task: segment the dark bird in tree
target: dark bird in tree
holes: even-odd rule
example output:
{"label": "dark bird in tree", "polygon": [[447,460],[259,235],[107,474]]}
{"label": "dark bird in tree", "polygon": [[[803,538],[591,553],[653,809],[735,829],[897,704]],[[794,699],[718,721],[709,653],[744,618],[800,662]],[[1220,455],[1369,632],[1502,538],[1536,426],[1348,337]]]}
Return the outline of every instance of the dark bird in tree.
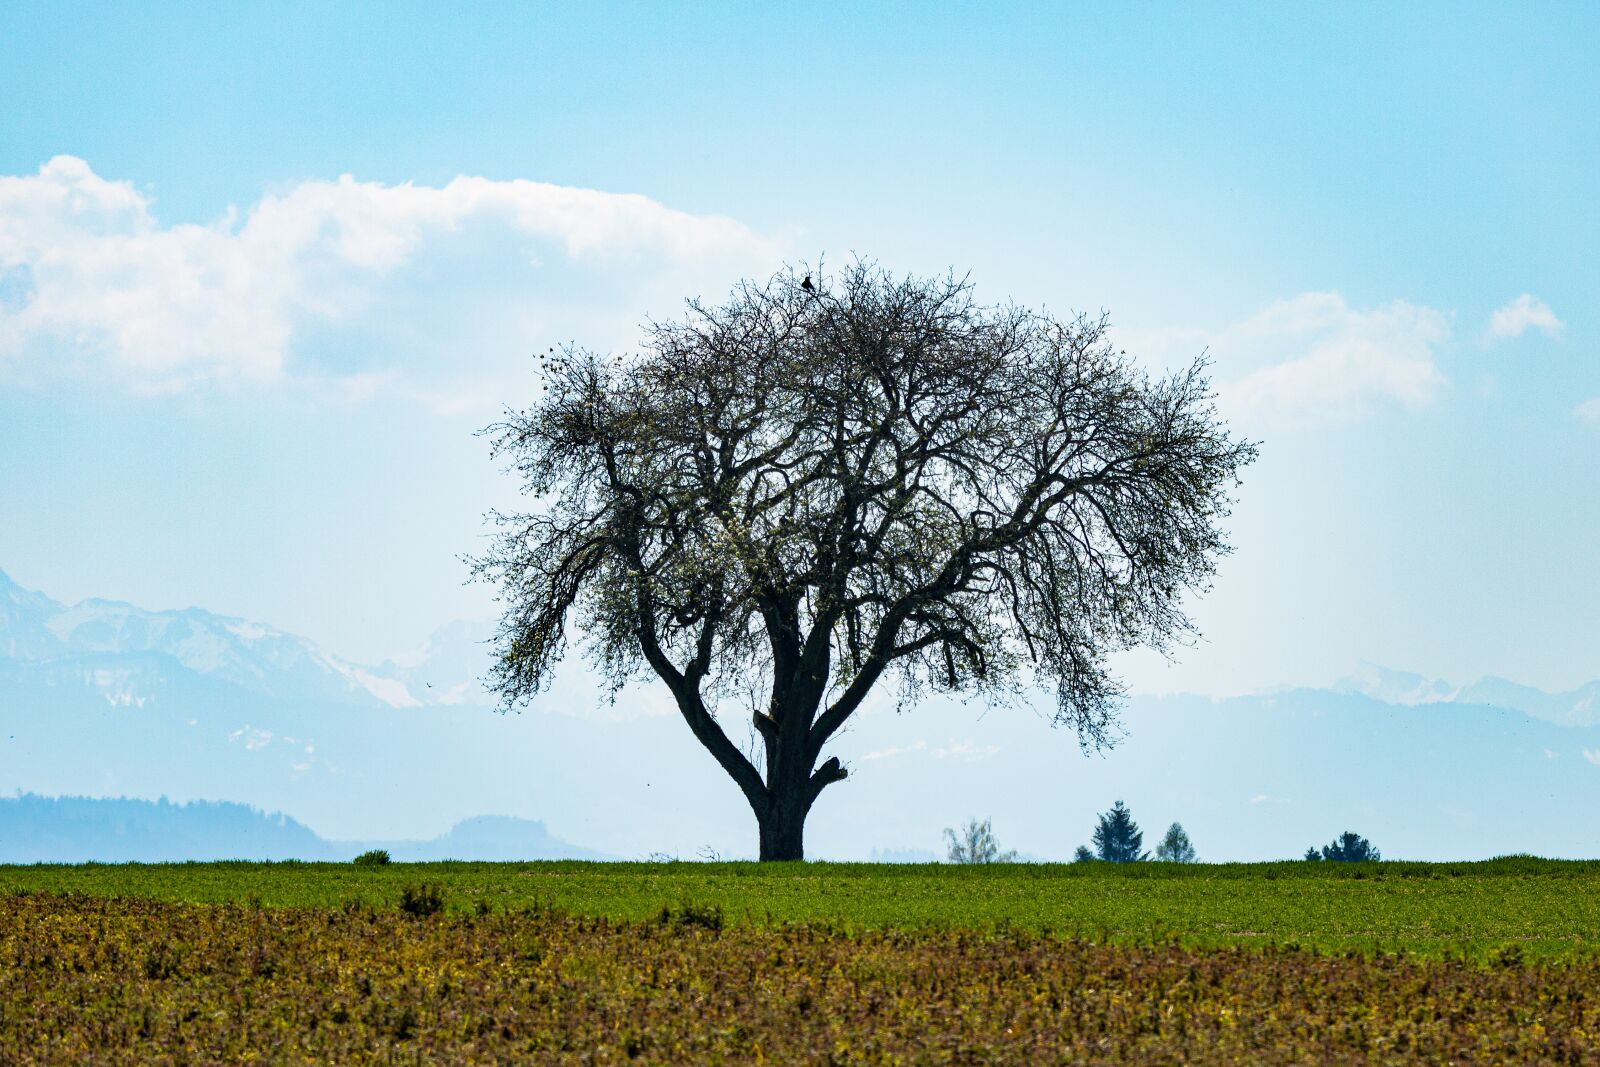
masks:
{"label": "dark bird in tree", "polygon": [[809,274],[806,274],[801,283],[800,288],[808,293],[815,293],[815,287],[812,282]]}
{"label": "dark bird in tree", "polygon": [[[544,398],[486,431],[537,506],[530,514],[492,516],[500,530],[485,556],[470,561],[477,578],[498,584],[504,605],[489,682],[509,710],[547,686],[571,631],[581,634],[613,687],[649,672],[668,687],[688,728],[739,788],[757,820],[762,860],[802,859],[804,820],[822,792],[848,772],[825,748],[876,685],[894,685],[905,703],[927,689],[1019,700],[1033,684],[1055,690],[1057,722],[1073,727],[1085,748],[1111,742],[1120,688],[1105,666],[1108,653],[1144,644],[1162,647],[1192,631],[1180,598],[1206,586],[1226,545],[1219,526],[1253,445],[1230,438],[1215,414],[1201,361],[1165,378],[1149,379],[1107,342],[1105,318],[1062,321],[1023,308],[978,306],[965,279],[896,277],[858,261],[821,287],[783,272],[766,283],[742,283],[720,307],[691,300],[685,320],[650,325],[641,355],[607,359],[573,346],[546,357]],[[753,718],[753,747],[742,750],[726,727],[736,713]]]}

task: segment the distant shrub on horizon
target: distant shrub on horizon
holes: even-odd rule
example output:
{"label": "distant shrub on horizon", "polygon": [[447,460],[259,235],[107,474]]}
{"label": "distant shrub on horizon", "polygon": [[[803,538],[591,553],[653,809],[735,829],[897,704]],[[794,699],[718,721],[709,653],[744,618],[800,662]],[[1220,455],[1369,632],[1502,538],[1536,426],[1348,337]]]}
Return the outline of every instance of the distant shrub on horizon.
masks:
{"label": "distant shrub on horizon", "polygon": [[992,830],[991,819],[972,819],[960,832],[947,828],[944,832],[947,844],[947,860],[952,863],[966,864],[1010,863],[1016,861],[1016,851],[1001,851]]}
{"label": "distant shrub on horizon", "polygon": [[1375,862],[1381,860],[1381,853],[1369,840],[1352,831],[1345,831],[1330,844],[1322,847],[1320,851],[1314,846],[1308,849],[1304,857],[1305,861],[1356,862],[1371,861]]}
{"label": "distant shrub on horizon", "polygon": [[353,865],[360,867],[382,866],[390,864],[392,858],[386,849],[372,849],[361,854],[354,858]]}
{"label": "distant shrub on horizon", "polygon": [[1181,863],[1197,863],[1197,854],[1190,838],[1179,822],[1173,822],[1157,847],[1154,857],[1159,861]]}

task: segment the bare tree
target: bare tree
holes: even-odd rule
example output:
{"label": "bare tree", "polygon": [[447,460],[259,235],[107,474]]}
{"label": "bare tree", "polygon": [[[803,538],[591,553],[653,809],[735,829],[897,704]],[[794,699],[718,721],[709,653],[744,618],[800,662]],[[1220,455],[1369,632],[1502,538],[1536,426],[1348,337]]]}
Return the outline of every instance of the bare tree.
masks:
{"label": "bare tree", "polygon": [[1009,863],[1016,861],[1017,853],[1013,850],[1001,851],[992,830],[991,819],[972,819],[958,832],[947,827],[944,831],[947,847],[947,858],[949,862],[959,864]]}
{"label": "bare tree", "polygon": [[[486,431],[537,503],[530,514],[494,515],[500,531],[473,573],[499,585],[504,606],[491,682],[509,710],[541,690],[565,651],[570,615],[612,686],[649,671],[668,686],[689,729],[742,791],[758,822],[761,859],[802,859],[804,820],[822,791],[848,773],[824,748],[879,683],[894,684],[903,702],[930,688],[1004,700],[1037,683],[1056,690],[1056,721],[1072,726],[1088,748],[1110,743],[1120,688],[1105,666],[1106,654],[1145,643],[1163,648],[1192,629],[1179,604],[1184,591],[1204,588],[1226,546],[1219,525],[1253,445],[1229,438],[1212,405],[1202,364],[1152,380],[1107,342],[1104,318],[1061,321],[1020,307],[980,307],[964,279],[897,278],[860,261],[831,277],[814,270],[809,290],[792,271],[738,287],[721,307],[690,301],[684,320],[650,325],[641,355],[606,359],[576,346],[551,351],[544,363],[545,395]],[[754,727],[748,752],[731,739],[725,725],[741,704]]]}
{"label": "bare tree", "polygon": [[1155,852],[1155,860],[1178,863],[1197,863],[1197,853],[1189,836],[1179,822],[1174,822],[1169,827]]}

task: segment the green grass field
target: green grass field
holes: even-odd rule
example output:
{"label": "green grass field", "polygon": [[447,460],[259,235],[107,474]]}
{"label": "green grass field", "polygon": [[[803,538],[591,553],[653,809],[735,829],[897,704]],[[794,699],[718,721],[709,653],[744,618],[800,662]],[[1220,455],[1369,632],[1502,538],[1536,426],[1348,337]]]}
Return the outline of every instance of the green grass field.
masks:
{"label": "green grass field", "polygon": [[814,923],[842,930],[990,930],[1004,926],[1099,941],[1148,944],[1293,946],[1322,952],[1403,953],[1430,958],[1492,959],[1512,948],[1530,961],[1593,958],[1600,943],[1600,862],[1549,861],[1517,857],[1477,863],[1175,865],[923,865],[692,863],[650,864],[539,863],[511,864],[443,863],[361,868],[343,864],[241,863],[0,867],[0,895],[28,891],[194,903],[258,903],[266,907],[395,906],[404,887],[427,883],[441,887],[448,912],[514,912],[536,907],[619,920],[652,918],[664,908],[715,907],[732,924]]}
{"label": "green grass field", "polygon": [[1600,1064],[1600,863],[1511,858],[1476,864],[1014,865],[986,867],[807,864],[211,864],[0,867],[0,1064],[278,1063],[907,1064],[1569,1063]]}

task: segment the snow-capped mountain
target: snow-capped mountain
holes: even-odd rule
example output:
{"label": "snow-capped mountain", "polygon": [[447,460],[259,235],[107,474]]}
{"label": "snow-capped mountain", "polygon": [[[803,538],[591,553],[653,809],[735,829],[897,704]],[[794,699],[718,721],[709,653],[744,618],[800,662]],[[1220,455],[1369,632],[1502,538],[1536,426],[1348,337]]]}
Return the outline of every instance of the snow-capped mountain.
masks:
{"label": "snow-capped mountain", "polygon": [[482,682],[491,665],[488,642],[493,633],[493,624],[455,621],[438,629],[418,648],[410,653],[392,658],[376,669],[379,676],[396,680],[423,703],[432,705],[491,704],[496,699],[485,691]]}
{"label": "snow-capped mountain", "polygon": [[368,668],[322,649],[308,639],[261,624],[197,609],[151,611],[120,602],[92,598],[69,606],[20,587],[0,571],[0,678],[53,686],[82,685],[100,691],[111,705],[137,707],[157,699],[183,674],[233,686],[252,694],[279,700],[402,708],[431,704],[488,703],[477,682],[486,664],[478,633],[487,629],[462,623],[445,627],[420,651],[403,662]]}
{"label": "snow-capped mountain", "polygon": [[1592,681],[1572,691],[1551,693],[1490,675],[1459,688],[1443,681],[1408,672],[1394,671],[1376,664],[1363,663],[1357,671],[1334,683],[1335,692],[1358,694],[1393,705],[1410,706],[1439,703],[1478,705],[1515,710],[1544,721],[1565,726],[1588,726],[1600,724],[1600,680]]}
{"label": "snow-capped mountain", "polygon": [[61,606],[41,594],[27,591],[16,585],[0,570],[0,659],[39,659],[50,658],[61,653],[61,642],[48,629],[44,622]]}

